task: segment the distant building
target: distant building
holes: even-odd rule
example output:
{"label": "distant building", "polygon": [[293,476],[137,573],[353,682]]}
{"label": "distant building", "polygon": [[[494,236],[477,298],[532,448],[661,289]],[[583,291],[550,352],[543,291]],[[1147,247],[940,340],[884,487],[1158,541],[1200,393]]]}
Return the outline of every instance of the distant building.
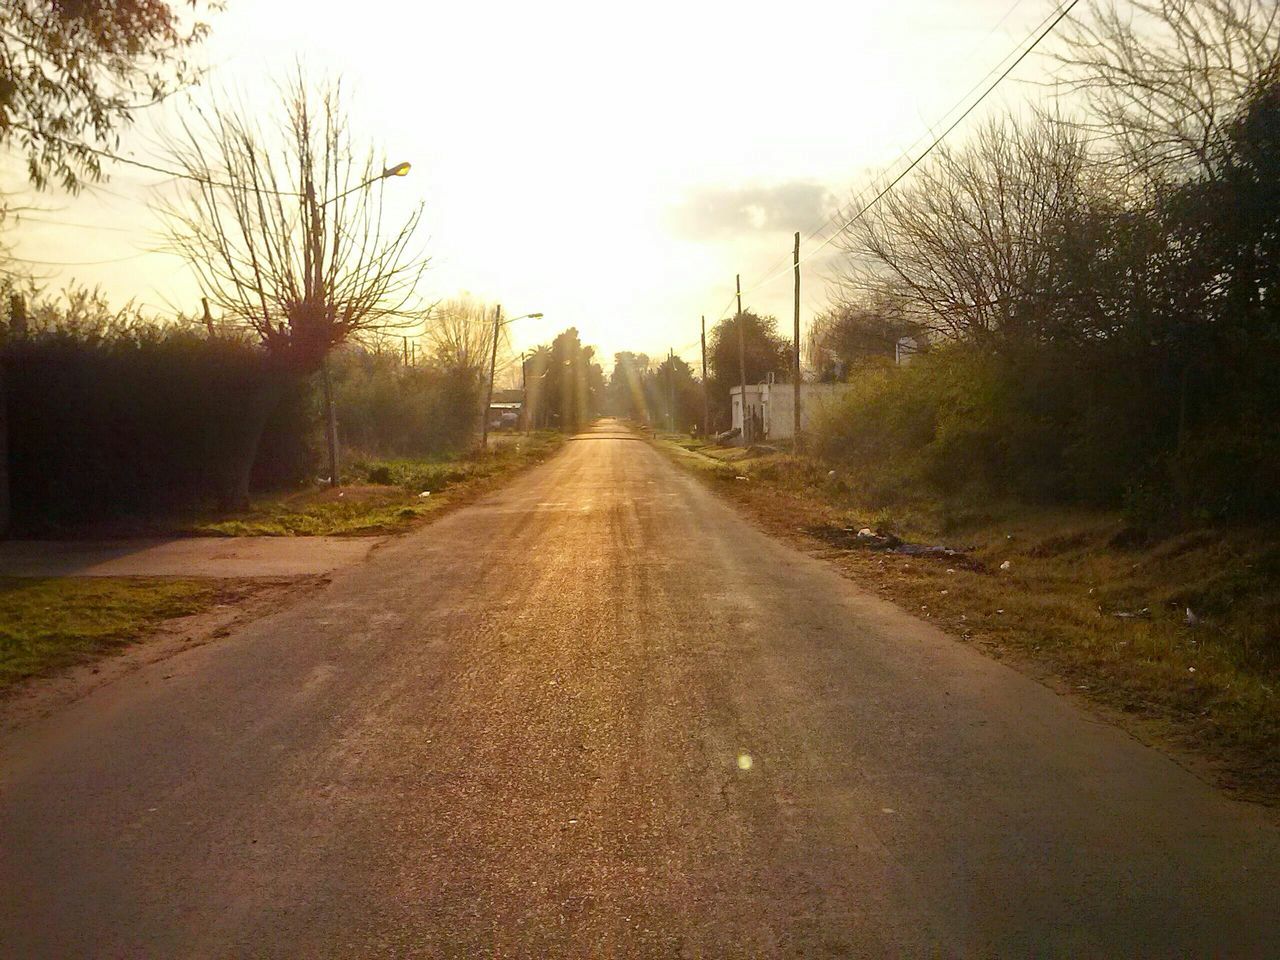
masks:
{"label": "distant building", "polygon": [[488,410],[489,429],[517,429],[520,424],[523,407],[523,391],[518,390],[501,390],[495,391]]}
{"label": "distant building", "polygon": [[[746,386],[746,412],[753,424],[751,439],[755,442],[778,440],[789,440],[793,438],[794,416],[793,412],[794,386],[788,383],[763,383]],[[844,383],[803,383],[801,387],[801,429],[807,430],[821,412],[838,402],[852,389],[852,385]],[[739,430],[738,443],[742,443],[743,412],[742,387],[734,387],[730,389],[733,428]]]}
{"label": "distant building", "polygon": [[895,362],[900,365],[904,365],[910,362],[911,358],[923,350],[927,342],[923,337],[908,336],[901,336],[895,343]]}

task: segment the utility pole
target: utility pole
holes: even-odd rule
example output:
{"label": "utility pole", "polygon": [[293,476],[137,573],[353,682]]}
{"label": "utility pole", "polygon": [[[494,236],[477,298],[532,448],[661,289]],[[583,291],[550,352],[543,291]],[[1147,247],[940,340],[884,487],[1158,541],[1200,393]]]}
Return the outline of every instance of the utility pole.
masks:
{"label": "utility pole", "polygon": [[326,438],[328,451],[329,481],[329,487],[340,486],[339,473],[336,412],[332,385],[329,368],[329,360],[326,352],[321,365],[323,396],[326,408]]}
{"label": "utility pole", "polygon": [[495,309],[490,371],[486,396],[486,401],[482,416],[481,455],[487,454],[487,438],[489,422],[489,413],[492,401],[493,390],[496,371],[496,357],[502,322],[502,308],[499,304]]}
{"label": "utility pole", "polygon": [[707,380],[706,346],[705,323],[705,314],[701,318],[701,345],[702,387],[704,415],[702,434],[707,435],[710,429],[709,400]]}
{"label": "utility pole", "polygon": [[674,384],[675,362],[675,354],[673,348],[669,348],[668,363],[668,412],[669,430],[675,433],[675,393]]}
{"label": "utility pole", "polygon": [[407,337],[402,337],[403,345],[403,360],[405,367],[409,366],[409,349],[408,338]]}
{"label": "utility pole", "polygon": [[800,233],[796,232],[794,236],[793,262],[794,266],[794,318],[793,341],[793,448],[798,453],[802,447],[801,424],[802,420],[801,409],[802,395],[800,349]]}
{"label": "utility pole", "polygon": [[740,403],[742,419],[741,436],[744,445],[751,442],[751,428],[745,388],[746,384],[745,365],[745,341],[743,327],[743,316],[740,281],[740,273],[736,277],[737,312],[736,323],[739,352],[740,382]]}
{"label": "utility pole", "polygon": [[[312,309],[319,311],[323,309],[323,239],[321,222],[322,208],[316,199],[313,183],[309,175],[305,183],[305,201],[308,207],[310,225],[308,250],[304,265],[308,278],[308,297]],[[329,369],[329,357],[330,344],[326,342],[321,364],[322,387],[326,411],[326,436],[329,470],[329,487],[339,486],[338,441],[336,411]]]}
{"label": "utility pole", "polygon": [[530,432],[529,423],[529,412],[527,378],[527,357],[526,353],[522,351],[521,356],[521,390],[522,394],[521,409],[521,417],[524,427],[524,432],[527,436]]}

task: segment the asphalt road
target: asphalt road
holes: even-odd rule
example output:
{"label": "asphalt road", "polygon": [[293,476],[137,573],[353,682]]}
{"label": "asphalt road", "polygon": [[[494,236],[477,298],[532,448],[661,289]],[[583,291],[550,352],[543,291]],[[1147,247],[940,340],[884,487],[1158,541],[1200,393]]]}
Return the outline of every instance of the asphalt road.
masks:
{"label": "asphalt road", "polygon": [[1225,799],[1174,764],[1033,682],[863,592],[821,563],[765,536],[642,441],[584,438],[505,489],[337,572],[327,590],[240,631],[111,684],[6,744],[0,776],[0,952],[6,957],[1280,957],[1280,834],[1257,811]]}

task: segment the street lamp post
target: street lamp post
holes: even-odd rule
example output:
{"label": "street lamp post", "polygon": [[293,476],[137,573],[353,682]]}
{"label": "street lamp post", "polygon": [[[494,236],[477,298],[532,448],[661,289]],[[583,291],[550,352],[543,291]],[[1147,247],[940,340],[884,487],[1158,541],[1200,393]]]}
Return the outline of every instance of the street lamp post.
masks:
{"label": "street lamp post", "polygon": [[[390,177],[401,177],[407,175],[411,167],[407,161],[386,168],[378,175],[322,201],[317,201],[313,183],[308,175],[305,185],[304,197],[310,208],[310,221],[309,241],[304,266],[311,304],[319,304],[323,297],[323,238],[321,228],[321,218],[324,207],[335,201]],[[329,471],[329,487],[339,486],[338,444],[336,410],[328,363],[330,344],[326,343],[321,365],[322,384],[326,414],[326,441]]]}
{"label": "street lamp post", "polygon": [[503,321],[502,316],[502,308],[499,304],[495,309],[495,314],[491,352],[491,362],[486,395],[486,401],[482,414],[482,431],[480,449],[482,455],[487,453],[487,439],[491,404],[496,372],[496,357],[501,328],[505,324],[528,318],[540,318],[544,315],[540,312],[530,313]]}

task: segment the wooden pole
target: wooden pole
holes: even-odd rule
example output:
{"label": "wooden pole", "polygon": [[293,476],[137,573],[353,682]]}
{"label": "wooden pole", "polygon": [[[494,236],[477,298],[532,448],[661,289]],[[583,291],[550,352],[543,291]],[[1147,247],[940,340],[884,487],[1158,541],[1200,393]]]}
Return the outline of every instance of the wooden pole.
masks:
{"label": "wooden pole", "polygon": [[801,378],[800,343],[800,232],[795,232],[794,239],[793,263],[794,267],[794,317],[793,340],[793,449],[798,452],[802,449],[801,416],[802,391]]}
{"label": "wooden pole", "polygon": [[709,398],[707,380],[707,367],[705,321],[705,314],[701,318],[701,347],[702,387],[704,414],[702,433],[705,437],[710,432]]}
{"label": "wooden pole", "polygon": [[[317,202],[309,170],[305,179],[304,198],[309,219],[309,243],[304,253],[304,270],[308,276],[305,285],[306,300],[314,307],[322,307],[325,295],[323,277],[323,259],[324,243],[322,223],[322,205]],[[336,412],[328,361],[329,353],[332,348],[332,329],[327,332],[321,367],[323,393],[326,412],[326,436],[329,467],[329,486],[334,487],[339,486]]]}
{"label": "wooden pole", "polygon": [[745,360],[745,341],[743,327],[743,316],[741,295],[740,274],[735,278],[737,299],[737,313],[735,325],[737,329],[737,335],[739,350],[740,384],[740,403],[742,419],[741,436],[744,445],[751,442],[751,427],[745,389],[746,383]]}
{"label": "wooden pole", "polygon": [[527,357],[526,352],[522,352],[521,357],[521,390],[522,394],[521,409],[521,419],[523,422],[524,432],[527,436],[530,431],[528,394],[527,377]]}
{"label": "wooden pole", "polygon": [[340,486],[336,409],[330,375],[328,354],[326,353],[321,366],[323,393],[326,409],[326,435],[328,451],[329,477],[329,487]]}
{"label": "wooden pole", "polygon": [[674,432],[674,395],[674,350],[669,347],[668,366],[668,428],[669,432]]}
{"label": "wooden pole", "polygon": [[501,327],[502,308],[499,304],[495,310],[495,314],[491,355],[491,363],[485,404],[482,415],[481,455],[487,453],[487,440],[489,417],[496,371],[496,357]]}

